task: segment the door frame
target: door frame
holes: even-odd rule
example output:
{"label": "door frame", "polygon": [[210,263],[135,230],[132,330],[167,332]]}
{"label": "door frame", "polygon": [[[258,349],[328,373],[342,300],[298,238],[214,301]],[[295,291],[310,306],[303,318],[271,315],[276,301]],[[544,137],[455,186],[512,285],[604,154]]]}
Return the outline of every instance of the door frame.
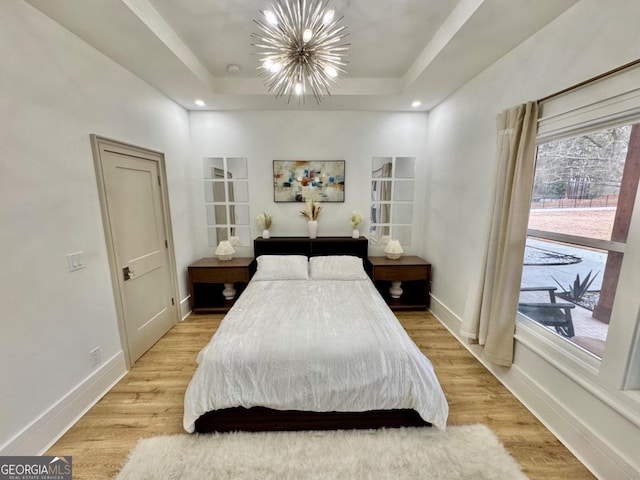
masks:
{"label": "door frame", "polygon": [[103,170],[103,163],[100,152],[102,146],[110,146],[116,150],[125,149],[137,154],[142,158],[158,162],[158,170],[160,177],[160,192],[169,260],[169,266],[170,286],[173,299],[175,317],[173,321],[173,326],[180,321],[179,294],[177,279],[177,271],[169,205],[165,162],[165,158],[163,153],[94,134],[90,134],[99,198],[112,286],[116,310],[121,347],[124,353],[126,365],[128,371],[132,365],[129,352],[128,340],[125,325],[125,317],[123,301],[123,294],[119,280],[120,271],[116,259],[113,237],[107,201],[105,181]]}

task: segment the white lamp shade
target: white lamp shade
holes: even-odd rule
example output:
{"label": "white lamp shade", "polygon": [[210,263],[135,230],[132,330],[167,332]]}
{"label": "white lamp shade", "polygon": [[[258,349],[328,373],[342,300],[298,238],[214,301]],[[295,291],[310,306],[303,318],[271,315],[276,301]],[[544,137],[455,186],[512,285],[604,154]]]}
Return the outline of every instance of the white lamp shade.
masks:
{"label": "white lamp shade", "polygon": [[215,252],[219,259],[223,261],[231,260],[235,251],[231,244],[228,240],[222,240],[218,245]]}
{"label": "white lamp shade", "polygon": [[401,257],[403,250],[398,240],[390,240],[387,244],[384,250],[387,258],[392,259],[397,259]]}

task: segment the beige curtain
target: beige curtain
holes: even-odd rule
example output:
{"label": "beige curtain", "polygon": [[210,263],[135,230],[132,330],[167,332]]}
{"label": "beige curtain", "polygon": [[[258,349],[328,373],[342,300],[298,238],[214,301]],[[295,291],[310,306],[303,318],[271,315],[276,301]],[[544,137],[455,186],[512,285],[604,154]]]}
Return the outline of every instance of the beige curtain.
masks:
{"label": "beige curtain", "polygon": [[482,242],[483,260],[482,267],[472,284],[466,304],[460,333],[484,346],[484,357],[495,365],[510,366],[513,360],[513,340],[525,245],[531,193],[535,164],[535,143],[538,113],[537,103],[530,102],[502,112],[497,119],[497,156],[493,202],[489,214],[489,222]]}

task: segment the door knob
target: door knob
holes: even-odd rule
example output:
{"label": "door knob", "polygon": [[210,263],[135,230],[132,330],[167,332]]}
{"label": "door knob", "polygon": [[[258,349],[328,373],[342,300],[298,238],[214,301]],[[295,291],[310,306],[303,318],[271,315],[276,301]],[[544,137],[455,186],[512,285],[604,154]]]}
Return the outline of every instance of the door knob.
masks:
{"label": "door knob", "polygon": [[132,270],[131,270],[129,266],[127,266],[123,268],[123,275],[124,281],[125,281],[129,280],[135,276],[135,272]]}

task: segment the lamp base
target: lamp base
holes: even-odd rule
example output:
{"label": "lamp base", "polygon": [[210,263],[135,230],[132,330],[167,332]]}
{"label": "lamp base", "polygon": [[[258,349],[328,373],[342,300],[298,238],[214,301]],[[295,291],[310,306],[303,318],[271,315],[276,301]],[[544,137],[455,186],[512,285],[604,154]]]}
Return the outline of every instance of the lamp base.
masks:
{"label": "lamp base", "polygon": [[403,293],[403,289],[401,287],[401,281],[392,281],[391,284],[391,288],[390,286],[389,292],[392,298],[397,299],[401,297]]}
{"label": "lamp base", "polygon": [[234,288],[234,284],[232,283],[224,283],[224,288],[222,293],[226,300],[233,300],[236,294],[236,290]]}

